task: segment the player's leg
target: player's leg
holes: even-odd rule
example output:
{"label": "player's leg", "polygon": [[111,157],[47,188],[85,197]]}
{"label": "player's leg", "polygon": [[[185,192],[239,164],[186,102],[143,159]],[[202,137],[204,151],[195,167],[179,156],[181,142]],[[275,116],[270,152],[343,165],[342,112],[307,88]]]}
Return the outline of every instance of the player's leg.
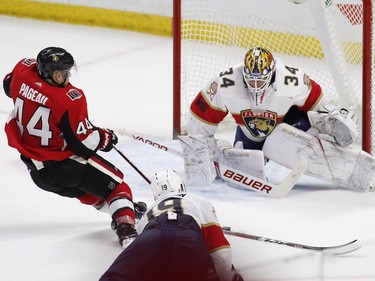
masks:
{"label": "player's leg", "polygon": [[123,181],[123,175],[121,171],[112,164],[103,158],[97,155],[89,158],[87,164],[85,180],[81,186],[81,189],[89,193],[100,197],[104,199],[108,205],[110,214],[112,218],[112,227],[119,237],[119,242],[122,246],[125,240],[135,237],[137,233],[134,228],[135,222],[135,213],[131,188]]}
{"label": "player's leg", "polygon": [[67,159],[63,161],[51,161],[43,168],[39,170],[28,165],[31,176],[36,185],[43,189],[66,197],[77,198],[84,204],[91,205],[99,209],[105,202],[108,206],[110,214],[114,223],[112,225],[119,238],[120,245],[126,239],[137,235],[134,229],[135,219],[134,208],[132,200],[132,193],[129,187],[123,180],[123,174],[117,168],[107,161],[99,156],[91,157],[88,161],[78,157],[72,157],[72,159]]}
{"label": "player's leg", "polygon": [[[85,174],[85,166],[70,159],[62,161],[50,161],[43,163],[44,166],[38,170],[31,159],[25,157],[21,154],[21,158],[28,168],[31,177],[35,184],[40,188],[46,191],[54,193],[64,197],[77,198],[84,197],[86,193],[85,191],[79,189],[78,187],[82,180]],[[95,200],[89,200],[93,202]]]}
{"label": "player's leg", "polygon": [[182,148],[184,160],[185,180],[188,185],[210,185],[216,177],[216,172],[214,164],[214,161],[217,161],[217,147],[216,140],[213,136],[209,137],[201,135],[187,135],[185,136],[179,136]]}
{"label": "player's leg", "polygon": [[[158,264],[159,274],[165,278],[161,280],[171,280],[188,281],[192,280],[199,281],[219,281],[216,272],[214,263],[210,254],[204,241],[203,234],[200,228],[194,218],[188,215],[179,214],[172,220],[167,214],[159,216],[155,219],[146,227],[147,231],[157,228],[161,233],[158,243],[160,246],[160,255],[157,261],[153,262]],[[162,266],[166,264],[170,265],[169,270],[165,271]],[[186,264],[190,265],[187,268]]]}
{"label": "player's leg", "polygon": [[44,163],[45,168],[38,170],[36,169],[35,165],[32,165],[32,161],[22,155],[21,159],[28,164],[27,164],[30,169],[30,173],[33,180],[37,186],[46,191],[52,192],[64,197],[77,198],[83,204],[92,206],[98,210],[104,210],[106,207],[106,203],[104,199],[84,191],[78,188],[82,180],[86,173],[86,165],[79,163],[79,162],[68,159],[64,161],[49,161]]}
{"label": "player's leg", "polygon": [[[184,167],[187,185],[210,185],[211,183],[217,176],[215,166],[215,162],[222,164],[251,175],[261,179],[265,179],[264,169],[264,158],[263,153],[260,149],[264,143],[257,143],[250,140],[244,135],[240,128],[238,128],[237,137],[236,147],[232,147],[229,142],[222,140],[216,140],[213,136],[207,137],[202,135],[184,136],[179,136],[183,150],[184,162]],[[247,149],[243,149],[242,145],[244,143]],[[241,142],[241,147],[238,146]]]}
{"label": "player's leg", "polygon": [[[187,281],[191,280],[204,281],[220,281],[216,273],[215,266],[211,256],[204,241],[203,235],[195,220],[191,216],[179,215],[178,226],[176,233],[175,240],[176,247],[172,248],[172,256],[181,258],[175,261],[174,271],[171,280],[176,280]],[[189,268],[186,267],[185,264],[189,264]]]}
{"label": "player's leg", "polygon": [[160,231],[156,229],[152,229],[143,232],[118,256],[98,281],[121,281],[125,280],[129,281],[152,280],[164,280],[156,273],[161,270],[167,270],[171,267],[164,265],[159,269],[157,266],[157,262],[163,254],[160,250],[159,243]]}
{"label": "player's leg", "polygon": [[[245,136],[240,127],[237,127],[236,138],[235,143],[235,147],[227,144],[220,145],[220,142],[218,148],[219,152],[218,162],[224,165],[237,170],[255,177],[259,179],[265,180],[266,178],[264,167],[266,162],[264,156],[263,152],[260,148],[263,146],[263,142],[259,143],[252,141]],[[229,186],[234,184],[232,182],[228,181]],[[223,178],[224,182],[227,179]]]}
{"label": "player's leg", "polygon": [[263,148],[264,153],[266,157],[288,168],[292,169],[299,157],[305,158],[308,162],[308,166],[306,174],[348,189],[360,191],[368,191],[373,187],[375,176],[375,158],[371,155],[361,150],[359,146],[355,145],[346,147],[343,147],[334,142],[326,140],[311,134],[308,132],[304,132],[292,126],[285,124],[279,124],[267,139]]}
{"label": "player's leg", "polygon": [[84,195],[75,197],[83,204],[92,206],[96,209],[102,212],[107,213],[109,212],[108,205],[107,205],[105,200],[104,199],[97,196],[93,195],[89,193],[84,193]]}

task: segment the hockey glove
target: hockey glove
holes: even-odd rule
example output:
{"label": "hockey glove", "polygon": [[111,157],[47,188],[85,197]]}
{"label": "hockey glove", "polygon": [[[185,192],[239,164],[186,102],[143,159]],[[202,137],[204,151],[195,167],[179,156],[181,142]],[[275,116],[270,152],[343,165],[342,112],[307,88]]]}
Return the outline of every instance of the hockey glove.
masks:
{"label": "hockey glove", "polygon": [[3,87],[4,91],[8,97],[12,97],[10,95],[10,86],[12,79],[12,73],[10,73],[6,75],[3,80]]}
{"label": "hockey glove", "polygon": [[146,213],[147,209],[147,204],[144,202],[138,201],[140,202],[134,202],[134,207],[135,215],[136,219],[141,219],[144,214]]}
{"label": "hockey glove", "polygon": [[339,145],[343,147],[347,146],[356,141],[359,135],[359,131],[356,118],[353,112],[345,109],[338,109],[331,105],[326,105],[321,109],[325,110],[316,112],[309,111],[308,116],[311,126],[317,128],[320,134],[325,134],[331,136]]}
{"label": "hockey glove", "polygon": [[107,129],[98,128],[98,130],[100,134],[100,139],[99,150],[106,152],[109,152],[113,147],[114,144],[115,146],[118,142],[118,138],[114,132],[113,130]]}

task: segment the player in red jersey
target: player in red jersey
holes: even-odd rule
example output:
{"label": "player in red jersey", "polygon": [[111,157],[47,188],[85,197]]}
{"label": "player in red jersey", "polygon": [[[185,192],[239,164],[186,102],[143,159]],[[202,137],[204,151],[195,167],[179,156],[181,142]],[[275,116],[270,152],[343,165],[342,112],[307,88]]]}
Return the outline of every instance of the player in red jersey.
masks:
{"label": "player in red jersey", "polygon": [[42,189],[66,197],[76,198],[84,204],[91,205],[98,209],[108,208],[112,219],[112,224],[121,245],[126,242],[132,241],[137,234],[135,228],[135,215],[131,189],[123,180],[123,173],[113,165],[97,154],[98,150],[108,152],[118,141],[117,137],[112,130],[95,127],[89,120],[86,97],[83,91],[69,83],[70,71],[76,67],[73,56],[63,48],[55,47],[49,47],[40,51],[36,59],[24,58],[17,63],[12,72],[6,75],[3,81],[3,87],[6,95],[14,101],[14,108],[5,126],[6,133],[9,145],[15,148],[20,152],[22,160],[26,165],[35,184]]}
{"label": "player in red jersey", "polygon": [[184,281],[243,281],[241,274],[232,266],[232,254],[230,245],[224,235],[217,218],[215,208],[208,200],[196,195],[187,193],[185,185],[180,176],[171,168],[154,174],[151,184],[152,191],[155,201],[147,210],[139,222],[137,229],[140,234],[131,245],[124,250],[102,276],[99,281],[135,281],[158,280],[169,281],[175,280]]}

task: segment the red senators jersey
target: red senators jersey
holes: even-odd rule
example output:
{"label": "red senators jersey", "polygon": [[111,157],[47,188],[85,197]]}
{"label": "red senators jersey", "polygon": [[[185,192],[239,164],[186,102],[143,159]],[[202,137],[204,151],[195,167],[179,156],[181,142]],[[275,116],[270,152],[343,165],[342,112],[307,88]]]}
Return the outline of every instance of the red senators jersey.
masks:
{"label": "red senators jersey", "polygon": [[38,76],[36,66],[36,61],[33,59],[22,59],[15,67],[10,75],[4,79],[11,79],[9,90],[9,95],[12,99],[14,103],[14,108],[5,127],[9,145],[19,150],[19,152],[32,159],[40,161],[51,160],[62,160],[67,158],[74,154],[82,156],[87,156],[93,153],[100,141],[99,133],[93,130],[91,123],[89,122],[86,98],[82,90],[75,87],[69,83],[67,87],[58,87],[50,85]]}

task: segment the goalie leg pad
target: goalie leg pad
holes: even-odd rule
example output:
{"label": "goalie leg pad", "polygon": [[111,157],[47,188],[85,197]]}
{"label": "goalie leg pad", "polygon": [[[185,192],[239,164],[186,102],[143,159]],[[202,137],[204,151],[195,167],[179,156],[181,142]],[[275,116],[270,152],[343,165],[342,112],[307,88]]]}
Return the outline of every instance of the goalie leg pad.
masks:
{"label": "goalie leg pad", "polygon": [[185,174],[186,180],[188,185],[195,185],[202,186],[211,185],[212,181],[216,178],[216,171],[214,165],[214,158],[217,157],[217,149],[216,140],[212,137],[206,137],[202,135],[197,135],[191,136],[180,136],[178,137],[181,143],[183,151],[184,165]]}
{"label": "goalie leg pad", "polygon": [[287,168],[292,169],[297,161],[301,156],[308,161],[308,166],[305,173],[309,175],[333,183],[332,175],[330,171],[322,149],[317,138],[292,126],[282,123],[277,126],[274,130],[267,138],[263,147],[263,150],[265,157]]}
{"label": "goalie leg pad", "polygon": [[231,147],[219,146],[219,150],[220,152],[218,160],[219,164],[224,164],[224,165],[235,169],[242,172],[253,176],[262,180],[266,180],[264,168],[265,164],[263,151],[259,150],[252,150],[240,149]]}
{"label": "goalie leg pad", "polygon": [[336,144],[323,139],[320,139],[286,124],[279,124],[272,133],[266,140],[263,149],[266,157],[286,167],[291,169],[299,156],[303,156],[308,162],[308,167],[305,174],[349,189],[359,191],[368,191],[372,186],[375,173],[375,162],[373,157],[354,146],[342,147]]}
{"label": "goalie leg pad", "polygon": [[374,185],[375,181],[375,160],[373,156],[365,151],[361,151],[358,157],[352,176],[350,180],[349,185],[355,187],[361,191],[375,191]]}

